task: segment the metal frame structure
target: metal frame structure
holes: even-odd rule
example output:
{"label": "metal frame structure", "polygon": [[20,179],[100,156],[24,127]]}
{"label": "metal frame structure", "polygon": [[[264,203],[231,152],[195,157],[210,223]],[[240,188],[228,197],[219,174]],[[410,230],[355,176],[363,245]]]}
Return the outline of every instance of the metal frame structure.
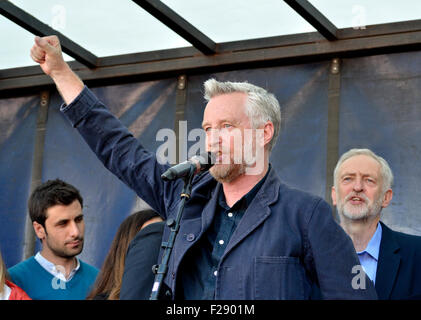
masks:
{"label": "metal frame structure", "polygon": [[216,44],[184,19],[163,3],[161,1],[151,0],[132,0],[137,4],[168,27],[186,40],[203,53],[208,55],[216,53]]}
{"label": "metal frame structure", "polygon": [[284,1],[299,14],[327,39],[332,41],[337,39],[337,30],[336,26],[332,23],[321,13],[310,3],[306,0],[286,0]]}
{"label": "metal frame structure", "polygon": [[7,18],[33,34],[38,36],[57,35],[60,39],[62,50],[74,58],[87,66],[92,68],[96,67],[97,57],[88,51],[49,26],[43,23],[34,17],[8,1],[0,1],[0,13]]}
{"label": "metal frame structure", "polygon": [[[350,28],[338,29],[306,0],[283,0],[306,20],[316,28],[317,32],[272,37],[222,43],[215,43],[159,0],[132,0],[178,34],[191,43],[192,47],[129,54],[106,57],[97,57],[61,34],[7,1],[0,1],[0,13],[9,19],[36,35],[56,34],[60,38],[64,52],[77,60],[69,64],[87,84],[94,85],[127,82],[201,73],[235,70],[247,68],[257,68],[324,60],[416,50],[421,50],[421,20],[417,20],[368,26],[364,29],[356,29]],[[38,66],[25,67],[0,70],[0,95],[12,95],[24,89],[30,90],[39,90],[53,86],[52,81],[44,75]]]}

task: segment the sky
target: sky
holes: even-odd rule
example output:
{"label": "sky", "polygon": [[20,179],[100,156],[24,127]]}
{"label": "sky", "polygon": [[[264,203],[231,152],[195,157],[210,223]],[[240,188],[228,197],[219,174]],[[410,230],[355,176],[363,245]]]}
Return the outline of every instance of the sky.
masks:
{"label": "sky", "polygon": [[[191,46],[190,44],[147,13],[132,1],[128,0],[11,0],[11,2],[57,30],[89,51],[99,57]],[[216,43],[315,31],[316,30],[281,0],[161,0],[167,5]],[[338,1],[328,0],[311,0],[309,1],[339,28],[352,27],[364,27],[368,25],[399,21],[421,19],[421,0],[342,0]],[[35,65],[29,57],[29,51],[33,43],[33,35],[0,15],[0,70],[10,68]],[[73,60],[70,56],[64,56],[67,61]]]}

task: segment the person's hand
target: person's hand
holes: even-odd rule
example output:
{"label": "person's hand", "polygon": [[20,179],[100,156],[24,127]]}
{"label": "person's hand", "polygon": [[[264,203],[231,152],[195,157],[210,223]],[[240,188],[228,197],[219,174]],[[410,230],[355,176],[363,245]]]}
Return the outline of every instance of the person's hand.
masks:
{"label": "person's hand", "polygon": [[39,64],[43,71],[48,75],[54,78],[55,74],[61,71],[66,69],[67,65],[63,58],[60,43],[58,37],[54,35],[41,38],[37,36],[35,38],[35,43],[31,49],[31,53],[30,54],[32,59]]}
{"label": "person's hand", "polygon": [[31,58],[40,65],[44,73],[51,77],[55,83],[59,92],[66,104],[69,104],[80,94],[84,87],[84,85],[80,78],[72,71],[68,64],[64,61],[60,44],[58,37],[53,35],[54,36],[39,37],[35,37],[35,43],[31,49]]}

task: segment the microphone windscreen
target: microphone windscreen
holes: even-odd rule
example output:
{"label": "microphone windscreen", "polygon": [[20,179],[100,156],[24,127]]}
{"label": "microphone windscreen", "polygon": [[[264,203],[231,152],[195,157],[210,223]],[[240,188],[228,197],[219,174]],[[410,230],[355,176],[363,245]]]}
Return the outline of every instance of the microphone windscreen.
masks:
{"label": "microphone windscreen", "polygon": [[200,171],[204,171],[208,170],[214,165],[216,161],[216,157],[214,153],[210,152],[205,152],[195,157],[199,162],[200,166]]}

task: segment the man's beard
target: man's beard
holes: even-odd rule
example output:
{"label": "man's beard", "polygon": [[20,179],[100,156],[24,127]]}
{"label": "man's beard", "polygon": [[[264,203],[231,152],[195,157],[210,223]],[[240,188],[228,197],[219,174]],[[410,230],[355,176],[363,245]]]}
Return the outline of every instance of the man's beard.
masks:
{"label": "man's beard", "polygon": [[[219,146],[219,150],[213,150],[214,154],[219,156],[222,160],[217,160],[216,164],[209,170],[210,174],[220,183],[228,183],[243,175],[258,175],[262,174],[265,168],[265,150],[263,142],[263,135],[264,133],[262,129],[252,129],[254,134],[250,135],[250,131],[245,132],[246,137],[241,142],[241,149],[235,148],[234,152],[227,146]],[[236,140],[234,139],[234,146],[239,146],[235,144]],[[258,134],[255,130],[259,130]]]}
{"label": "man's beard", "polygon": [[[382,206],[382,195],[379,196],[371,203],[367,196],[361,193],[355,193],[353,192],[346,196],[343,202],[340,199],[337,199],[338,204],[337,208],[340,215],[355,221],[368,219],[376,216],[380,213]],[[354,197],[358,197],[364,200],[360,205],[354,205],[349,202],[349,200]],[[339,198],[339,193],[337,197]]]}
{"label": "man's beard", "polygon": [[77,248],[73,249],[69,249],[65,247],[59,247],[52,243],[48,241],[48,237],[46,238],[47,242],[46,244],[49,248],[52,253],[56,256],[67,259],[72,258],[76,256],[82,252],[84,243],[83,238],[79,238],[74,240],[78,240],[81,242],[79,246]]}
{"label": "man's beard", "polygon": [[246,170],[246,168],[245,164],[216,164],[209,170],[210,174],[219,182],[222,183],[226,183],[231,182],[237,178],[238,177],[244,174]]}

